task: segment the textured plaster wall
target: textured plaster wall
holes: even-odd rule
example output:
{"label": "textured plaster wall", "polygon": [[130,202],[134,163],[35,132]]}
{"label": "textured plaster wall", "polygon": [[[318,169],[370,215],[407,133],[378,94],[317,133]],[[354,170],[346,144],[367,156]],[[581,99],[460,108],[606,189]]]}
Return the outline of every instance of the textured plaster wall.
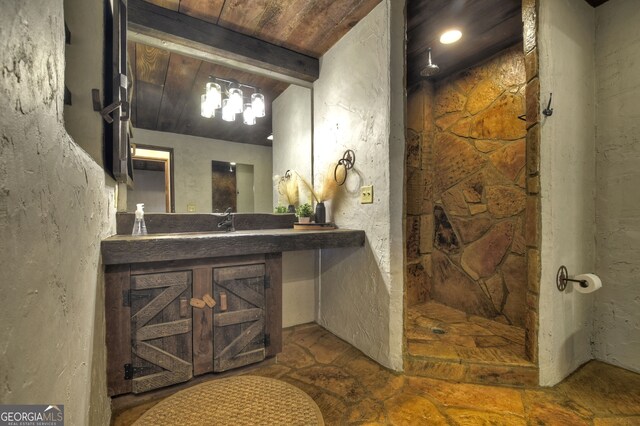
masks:
{"label": "textured plaster wall", "polygon": [[109,400],[106,396],[103,281],[100,259],[100,240],[115,231],[114,186],[98,165],[67,135],[63,125],[64,31],[62,2],[37,0],[25,2],[3,2],[3,13],[0,17],[0,62],[2,69],[0,116],[0,265],[0,402],[5,403],[64,403],[67,425],[108,424],[110,415]]}
{"label": "textured plaster wall", "polygon": [[596,358],[636,371],[640,372],[640,273],[640,199],[637,195],[640,182],[640,28],[640,10],[637,0],[612,0],[596,9],[596,97],[597,101],[596,174],[597,179],[596,200],[596,242],[597,262],[596,271],[604,282],[603,288],[595,294],[594,349]]}
{"label": "textured plaster wall", "polygon": [[439,81],[434,87],[429,81],[412,90],[408,98],[407,143],[407,304],[433,300],[466,312],[524,328],[526,309],[525,299],[527,287],[524,227],[524,213],[526,202],[525,179],[525,122],[516,118],[525,112],[524,92],[526,80],[522,45],[518,44],[469,69]]}
{"label": "textured plaster wall", "polygon": [[211,160],[254,165],[254,198],[255,212],[272,212],[272,192],[271,175],[272,169],[271,148],[261,146],[224,141],[178,134],[140,129],[135,129],[132,143],[165,147],[170,147],[174,149],[174,172],[175,206],[176,213],[186,213],[188,203],[195,203],[197,212],[211,212],[212,206],[211,173]]}
{"label": "textured plaster wall", "polygon": [[[273,147],[273,176],[282,176],[288,170],[295,170],[310,182],[312,166],[312,101],[310,89],[291,85],[272,103]],[[317,304],[316,287],[317,270],[316,263],[317,251],[283,252],[283,327],[315,321]],[[308,193],[300,192],[300,203],[310,202]],[[273,207],[279,204],[277,191],[273,189]]]}
{"label": "textured plaster wall", "polygon": [[[402,236],[404,153],[404,2],[384,0],[322,57],[320,77],[314,84],[314,170],[324,172],[329,163],[335,163],[347,148],[354,150],[356,155],[355,170],[350,172],[345,191],[327,207],[337,225],[344,228],[364,229],[366,233],[365,248],[321,250],[321,266],[319,312],[318,322],[335,334],[351,343],[380,363],[397,370],[402,369],[403,240]],[[358,195],[359,186],[372,183],[374,190],[374,204],[360,205]]]}
{"label": "textured plaster wall", "polygon": [[549,93],[553,92],[553,116],[541,119],[541,213],[542,217],[541,268],[539,315],[539,352],[540,384],[552,385],[560,381],[576,368],[591,358],[590,340],[592,335],[594,294],[586,295],[570,290],[561,293],[556,289],[555,278],[558,267],[565,264],[571,275],[595,270],[595,109],[594,94],[595,88],[594,57],[594,9],[582,0],[540,0],[539,35],[541,102],[546,107]]}

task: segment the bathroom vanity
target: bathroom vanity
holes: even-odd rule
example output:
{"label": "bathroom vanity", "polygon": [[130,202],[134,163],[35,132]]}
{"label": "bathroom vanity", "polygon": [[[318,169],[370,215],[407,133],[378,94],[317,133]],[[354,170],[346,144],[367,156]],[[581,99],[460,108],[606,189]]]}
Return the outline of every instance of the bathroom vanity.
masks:
{"label": "bathroom vanity", "polygon": [[[282,251],[364,246],[364,231],[338,229],[327,231],[296,231],[292,229],[293,215],[238,215],[234,217],[235,232],[216,232],[211,224],[217,220],[214,215],[147,215],[147,228],[166,232],[139,237],[119,234],[102,241],[102,254],[105,267],[105,288],[108,394],[112,396],[127,393],[139,393],[187,381],[196,376],[208,373],[218,373],[262,361],[279,353],[282,346]],[[124,234],[131,218],[125,215],[118,215],[118,232]]]}

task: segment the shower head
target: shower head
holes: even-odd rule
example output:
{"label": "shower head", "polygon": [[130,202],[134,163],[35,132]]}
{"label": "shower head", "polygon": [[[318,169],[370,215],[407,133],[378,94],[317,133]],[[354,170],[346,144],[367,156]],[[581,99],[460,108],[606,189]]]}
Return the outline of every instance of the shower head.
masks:
{"label": "shower head", "polygon": [[427,66],[423,69],[421,70],[420,75],[423,77],[427,77],[427,78],[435,75],[439,73],[440,69],[438,65],[432,63],[431,52],[432,48],[428,48],[428,62]]}

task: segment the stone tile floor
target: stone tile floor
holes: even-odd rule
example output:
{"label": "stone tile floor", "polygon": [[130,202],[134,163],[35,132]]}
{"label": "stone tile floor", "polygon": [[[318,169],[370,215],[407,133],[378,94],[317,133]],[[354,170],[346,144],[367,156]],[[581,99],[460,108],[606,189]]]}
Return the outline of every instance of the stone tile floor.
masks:
{"label": "stone tile floor", "polygon": [[[317,403],[322,411],[327,425],[363,424],[372,425],[589,425],[595,426],[623,425],[640,425],[640,375],[599,362],[590,362],[560,384],[552,388],[515,388],[468,384],[393,373],[372,361],[355,348],[315,324],[307,324],[285,330],[283,351],[276,364],[260,367],[247,373],[277,378],[293,384],[308,393]],[[129,425],[158,401],[127,410],[114,418],[114,425]]]}
{"label": "stone tile floor", "polygon": [[[450,359],[513,365],[532,365],[526,358],[524,349],[525,339],[524,329],[477,316],[471,315],[435,302],[428,302],[409,307],[407,314],[406,332],[407,342],[407,354],[414,356],[419,356],[442,359]],[[437,335],[437,330],[445,333]]]}

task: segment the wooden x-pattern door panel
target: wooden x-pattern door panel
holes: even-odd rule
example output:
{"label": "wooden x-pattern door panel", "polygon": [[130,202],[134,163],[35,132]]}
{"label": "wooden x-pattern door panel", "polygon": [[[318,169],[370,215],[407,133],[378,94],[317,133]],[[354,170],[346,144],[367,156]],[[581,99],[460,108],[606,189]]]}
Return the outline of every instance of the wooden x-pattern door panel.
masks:
{"label": "wooden x-pattern door panel", "polygon": [[132,359],[133,372],[132,393],[139,393],[189,380],[193,376],[192,355],[192,312],[188,302],[191,296],[192,271],[173,272],[132,276],[130,297],[131,301]]}
{"label": "wooden x-pattern door panel", "polygon": [[214,371],[219,372],[264,360],[265,356],[265,265],[261,264],[217,268],[214,270],[213,285],[214,298],[218,302],[214,308]]}

